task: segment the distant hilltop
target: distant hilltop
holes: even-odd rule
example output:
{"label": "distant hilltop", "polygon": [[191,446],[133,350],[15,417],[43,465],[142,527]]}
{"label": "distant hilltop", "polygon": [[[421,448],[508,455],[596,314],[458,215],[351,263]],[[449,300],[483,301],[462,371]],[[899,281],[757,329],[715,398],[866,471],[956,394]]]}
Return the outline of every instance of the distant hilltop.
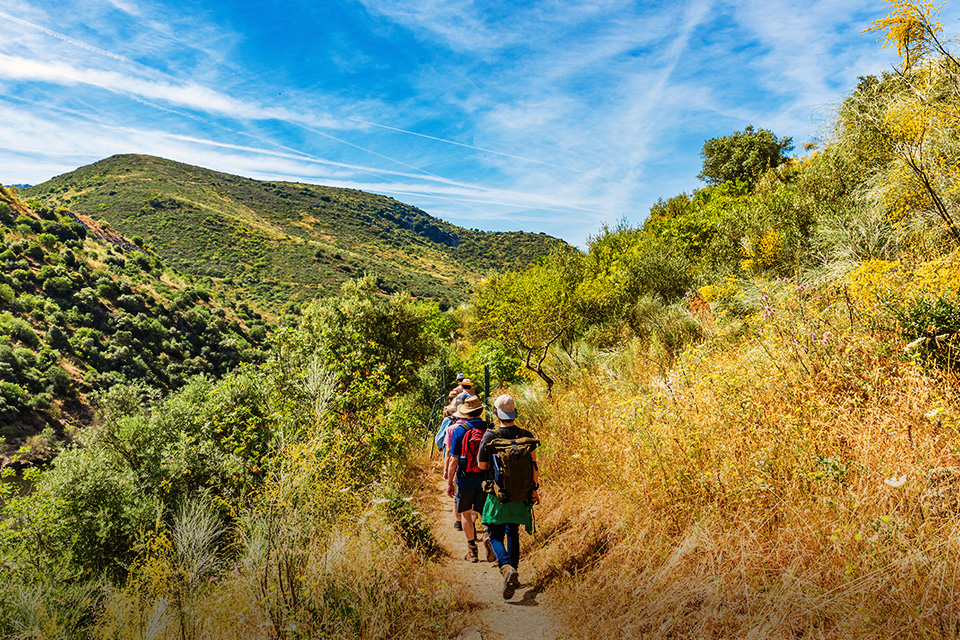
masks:
{"label": "distant hilltop", "polygon": [[53,209],[64,208],[132,239],[137,238],[182,273],[211,279],[213,285],[244,297],[266,311],[291,310],[314,297],[336,293],[344,281],[366,275],[376,276],[379,289],[386,294],[405,291],[418,298],[437,301],[444,307],[460,305],[468,300],[476,283],[495,272],[521,269],[564,241],[544,234],[521,232],[488,232],[458,227],[390,197],[355,190],[292,182],[259,181],[146,155],[116,155],[21,191],[23,196]]}

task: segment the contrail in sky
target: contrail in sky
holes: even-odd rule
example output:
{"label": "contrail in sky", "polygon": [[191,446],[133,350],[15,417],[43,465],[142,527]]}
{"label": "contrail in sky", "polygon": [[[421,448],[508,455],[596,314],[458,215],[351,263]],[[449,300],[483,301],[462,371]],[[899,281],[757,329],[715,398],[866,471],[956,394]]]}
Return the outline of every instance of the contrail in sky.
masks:
{"label": "contrail in sky", "polygon": [[532,163],[538,164],[580,173],[582,171],[568,167],[548,162],[515,155],[471,145],[464,143],[432,136],[387,125],[372,122],[352,117],[348,117],[345,119],[355,122],[371,126],[441,142],[467,148],[474,150],[506,157]]}

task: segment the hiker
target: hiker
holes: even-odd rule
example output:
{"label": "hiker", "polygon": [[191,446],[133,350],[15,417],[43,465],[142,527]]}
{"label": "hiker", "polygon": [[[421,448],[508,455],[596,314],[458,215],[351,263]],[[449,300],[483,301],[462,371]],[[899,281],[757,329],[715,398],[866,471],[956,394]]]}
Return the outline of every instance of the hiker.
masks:
{"label": "hiker", "polygon": [[454,394],[454,396],[458,395],[463,392],[462,382],[465,378],[465,374],[461,373],[457,373],[456,378],[457,386],[450,392]]}
{"label": "hiker", "polygon": [[464,378],[460,385],[462,391],[456,396],[464,402],[469,396],[475,395],[473,388],[473,384],[470,379]]}
{"label": "hiker", "polygon": [[[444,437],[444,458],[445,460],[443,478],[445,480],[449,480],[455,475],[455,471],[451,471],[454,458],[451,453],[453,433],[457,426],[463,424],[464,419],[456,417],[456,410],[461,406],[463,402],[461,398],[455,397],[450,406],[454,408],[451,414],[451,420],[448,424]],[[458,531],[462,531],[462,515],[457,509],[457,497],[455,494],[453,510],[455,517],[454,529]]]}
{"label": "hiker", "polygon": [[445,463],[448,453],[445,447],[446,435],[447,429],[454,420],[452,415],[456,408],[454,404],[454,400],[456,396],[456,391],[454,388],[448,395],[448,405],[444,406],[442,421],[434,439],[436,445],[441,454],[441,461],[444,462],[444,470],[446,466]]}
{"label": "hiker", "polygon": [[[478,466],[484,470],[492,469],[496,464],[507,468],[507,472],[494,473],[494,479],[485,484],[489,491],[482,512],[482,520],[488,531],[488,540],[504,579],[502,595],[504,599],[510,599],[520,585],[518,572],[520,556],[519,527],[523,524],[529,534],[533,531],[532,514],[533,505],[539,503],[539,473],[536,462],[536,441],[530,431],[518,427],[515,423],[517,415],[514,399],[509,394],[499,395],[494,404],[495,413],[499,426],[488,430],[483,436],[478,453]],[[494,489],[493,483],[507,476],[511,471],[513,480],[506,483],[511,485]],[[509,468],[514,465],[527,465],[523,468]],[[497,491],[504,496],[502,502]],[[494,455],[500,456],[495,462]]]}
{"label": "hiker", "polygon": [[462,527],[467,541],[468,549],[464,559],[473,562],[479,561],[476,539],[476,521],[483,509],[488,496],[483,489],[483,480],[489,475],[479,467],[477,457],[481,440],[488,425],[482,418],[484,405],[476,395],[470,395],[453,415],[459,419],[452,433],[447,481],[447,494],[452,497],[456,496],[456,512],[461,515]]}

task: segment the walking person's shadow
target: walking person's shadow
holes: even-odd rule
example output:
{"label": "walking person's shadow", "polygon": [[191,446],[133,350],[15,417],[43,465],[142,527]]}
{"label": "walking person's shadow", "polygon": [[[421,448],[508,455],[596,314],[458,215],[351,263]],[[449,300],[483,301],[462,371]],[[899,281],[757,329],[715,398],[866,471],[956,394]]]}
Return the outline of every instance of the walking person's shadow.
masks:
{"label": "walking person's shadow", "polygon": [[537,586],[533,586],[525,591],[519,601],[510,600],[507,604],[518,606],[534,607],[540,604],[536,599],[541,591]]}

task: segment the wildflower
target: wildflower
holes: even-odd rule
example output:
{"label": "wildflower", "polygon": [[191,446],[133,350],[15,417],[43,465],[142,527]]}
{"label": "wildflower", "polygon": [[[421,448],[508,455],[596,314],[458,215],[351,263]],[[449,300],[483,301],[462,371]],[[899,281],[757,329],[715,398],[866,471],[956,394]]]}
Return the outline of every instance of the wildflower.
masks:
{"label": "wildflower", "polygon": [[893,488],[900,488],[906,483],[907,479],[907,475],[905,474],[899,478],[895,477],[887,478],[884,481],[885,484]]}
{"label": "wildflower", "polygon": [[943,412],[942,408],[937,407],[925,414],[924,413],[924,417],[931,420],[937,417],[941,413]]}

